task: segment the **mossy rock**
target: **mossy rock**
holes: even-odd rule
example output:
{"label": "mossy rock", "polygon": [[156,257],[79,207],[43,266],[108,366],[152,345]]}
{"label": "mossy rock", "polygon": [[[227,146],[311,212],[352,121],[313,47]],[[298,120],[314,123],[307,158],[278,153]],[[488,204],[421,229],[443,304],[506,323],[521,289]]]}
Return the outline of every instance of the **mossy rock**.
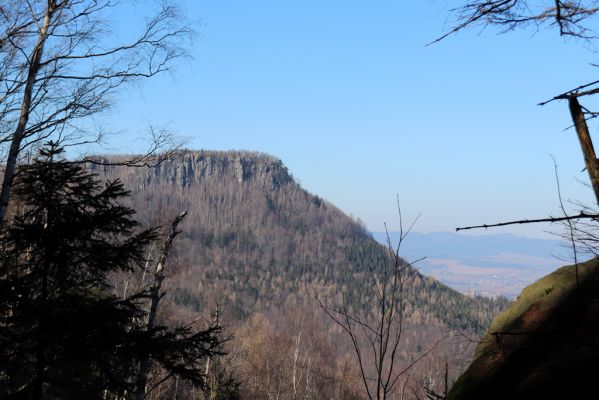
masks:
{"label": "mossy rock", "polygon": [[599,395],[596,389],[599,378],[599,257],[584,263],[562,267],[525,288],[514,303],[494,319],[488,331],[476,349],[474,360],[466,371],[452,386],[448,398],[453,400],[504,399],[597,399]]}

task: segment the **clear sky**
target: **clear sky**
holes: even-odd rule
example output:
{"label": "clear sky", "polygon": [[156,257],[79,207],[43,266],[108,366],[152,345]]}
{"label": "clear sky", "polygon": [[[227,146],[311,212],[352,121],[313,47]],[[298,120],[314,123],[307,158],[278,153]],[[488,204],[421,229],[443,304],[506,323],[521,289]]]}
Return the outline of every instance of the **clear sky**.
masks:
{"label": "clear sky", "polygon": [[[560,214],[551,153],[558,161],[563,197],[593,204],[592,192],[577,180],[588,182],[575,132],[571,129],[566,103],[553,103],[542,108],[535,104],[596,77],[593,63],[597,56],[582,43],[561,38],[556,33],[530,30],[498,35],[493,29],[464,31],[432,46],[424,46],[446,30],[447,9],[457,2],[440,1],[274,0],[191,0],[183,2],[188,19],[197,21],[198,38],[192,48],[193,59],[180,63],[172,76],[166,75],[128,91],[109,118],[111,127],[135,133],[147,123],[164,124],[187,138],[189,148],[257,150],[279,156],[305,188],[364,221],[370,230],[382,230],[385,221],[392,230],[398,226],[395,198],[398,194],[403,211],[408,217],[423,213],[415,230],[426,232],[452,230],[457,226]],[[549,226],[540,225],[491,231],[542,237]],[[128,139],[114,139],[109,150],[128,152],[134,149]]]}

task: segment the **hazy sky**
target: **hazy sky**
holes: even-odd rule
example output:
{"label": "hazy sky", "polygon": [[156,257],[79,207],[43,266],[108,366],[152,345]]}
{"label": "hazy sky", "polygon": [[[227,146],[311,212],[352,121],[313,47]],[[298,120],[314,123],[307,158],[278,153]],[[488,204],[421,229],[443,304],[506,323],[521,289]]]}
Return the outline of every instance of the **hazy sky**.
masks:
{"label": "hazy sky", "polygon": [[[173,76],[166,75],[129,91],[111,116],[110,127],[134,133],[147,123],[164,124],[187,138],[190,149],[246,149],[270,153],[280,158],[304,187],[364,221],[370,230],[382,230],[385,221],[391,229],[397,228],[396,193],[407,217],[422,213],[416,231],[452,231],[456,226],[559,214],[552,156],[558,161],[563,197],[592,203],[592,193],[576,180],[588,181],[574,130],[570,129],[566,103],[557,102],[541,108],[535,104],[596,77],[593,65],[597,55],[583,43],[562,39],[552,32],[530,30],[497,35],[493,29],[464,31],[432,46],[424,46],[447,29],[447,10],[459,2],[437,1],[327,1],[191,0],[184,3],[188,18],[197,22],[198,39],[192,47],[193,60],[179,64]],[[540,236],[551,227],[541,225],[492,231]],[[111,142],[111,151],[130,151],[136,147],[127,139]]]}

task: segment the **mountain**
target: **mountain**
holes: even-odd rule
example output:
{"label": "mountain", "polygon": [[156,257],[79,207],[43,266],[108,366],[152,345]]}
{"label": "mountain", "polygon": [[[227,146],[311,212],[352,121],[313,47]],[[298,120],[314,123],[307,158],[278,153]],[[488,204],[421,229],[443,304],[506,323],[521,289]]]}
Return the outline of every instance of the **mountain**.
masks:
{"label": "mountain", "polygon": [[[315,295],[331,304],[339,304],[344,297],[348,308],[364,318],[371,318],[378,303],[372,289],[371,270],[379,280],[381,268],[388,263],[386,250],[360,225],[332,204],[300,187],[280,160],[267,154],[237,151],[182,151],[158,165],[148,168],[129,168],[109,165],[122,159],[114,155],[89,167],[103,179],[121,179],[131,191],[130,205],[138,211],[138,217],[146,225],[167,224],[184,209],[189,213],[180,226],[182,233],[176,240],[175,257],[171,262],[166,299],[169,305],[161,316],[175,324],[197,319],[198,314],[210,314],[217,303],[236,336],[233,345],[242,347],[262,336],[256,334],[256,324],[276,332],[272,337],[285,343],[276,354],[270,353],[273,347],[272,341],[264,341],[265,351],[275,357],[285,353],[302,336],[297,332],[308,320],[313,321],[312,335],[323,333],[319,341],[328,347],[335,361],[322,361],[327,365],[340,365],[344,355],[351,354],[351,346],[341,329],[328,319],[315,300]],[[405,271],[402,296],[404,309],[402,343],[397,359],[405,366],[435,347],[427,359],[429,376],[433,367],[450,363],[453,374],[457,374],[469,359],[472,340],[482,334],[494,315],[506,306],[506,300],[464,295],[408,267]],[[253,374],[260,369],[253,364],[244,374]],[[262,392],[251,394],[249,398],[267,396]],[[324,376],[329,373],[322,369],[317,374]],[[267,360],[263,354],[256,359]],[[340,372],[329,372],[338,377]]]}
{"label": "mountain", "polygon": [[[508,234],[493,234],[476,236],[445,232],[427,233],[409,232],[402,244],[401,255],[409,261],[427,257],[415,265],[421,273],[433,276],[453,288],[467,294],[477,293],[489,296],[503,295],[514,299],[525,286],[551,272],[571,258],[570,251],[565,242],[558,240],[534,239]],[[386,232],[372,232],[373,237],[382,244],[387,242]],[[390,232],[389,237],[395,246],[399,238],[399,232]]]}

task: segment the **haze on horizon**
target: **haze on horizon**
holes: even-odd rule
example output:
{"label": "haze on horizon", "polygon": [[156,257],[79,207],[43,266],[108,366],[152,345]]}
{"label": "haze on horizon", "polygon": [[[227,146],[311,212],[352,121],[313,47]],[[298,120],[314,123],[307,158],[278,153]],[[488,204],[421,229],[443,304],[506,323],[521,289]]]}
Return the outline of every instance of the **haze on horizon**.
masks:
{"label": "haze on horizon", "polygon": [[[432,46],[425,45],[445,32],[449,3],[444,1],[411,2],[307,1],[290,3],[270,1],[246,2],[236,1],[183,1],[188,19],[197,21],[198,39],[192,48],[193,59],[180,65],[172,76],[161,76],[128,93],[128,98],[118,104],[105,127],[121,133],[99,151],[114,153],[136,151],[136,136],[144,123],[162,125],[188,138],[187,147],[219,150],[244,149],[266,152],[280,158],[304,187],[364,222],[369,230],[398,229],[396,194],[407,221],[422,213],[415,230],[424,232],[450,231],[459,226],[560,214],[552,156],[558,161],[563,198],[593,204],[592,192],[581,183],[588,181],[575,134],[571,129],[566,104],[555,102],[541,108],[536,104],[594,77],[593,52],[580,42],[558,37],[556,32],[515,32],[499,36],[492,30],[462,32]],[[559,230],[544,224],[491,230],[487,233],[509,232],[531,237],[548,237],[547,230]],[[133,5],[121,21],[132,19],[141,4]]]}

